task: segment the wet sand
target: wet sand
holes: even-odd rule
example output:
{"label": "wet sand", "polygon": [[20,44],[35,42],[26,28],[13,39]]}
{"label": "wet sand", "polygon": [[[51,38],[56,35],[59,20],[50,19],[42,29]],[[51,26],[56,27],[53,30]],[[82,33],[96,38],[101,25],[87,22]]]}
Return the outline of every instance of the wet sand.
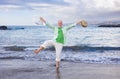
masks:
{"label": "wet sand", "polygon": [[31,61],[15,59],[11,60],[6,59],[2,59],[1,61],[0,59],[0,79],[120,79],[120,65],[103,64],[85,64],[81,63],[67,62],[63,61],[62,60],[61,65],[59,70],[56,70],[55,65],[55,61]]}

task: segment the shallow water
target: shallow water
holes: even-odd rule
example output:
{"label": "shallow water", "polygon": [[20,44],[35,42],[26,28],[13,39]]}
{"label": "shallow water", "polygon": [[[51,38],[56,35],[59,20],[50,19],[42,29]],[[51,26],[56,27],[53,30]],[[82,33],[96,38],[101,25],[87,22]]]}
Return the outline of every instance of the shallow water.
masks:
{"label": "shallow water", "polygon": [[[90,63],[111,63],[120,64],[120,28],[110,28],[98,27],[90,25],[88,28],[84,28],[77,26],[68,31],[67,36],[67,42],[64,47],[61,56],[62,60],[67,61],[81,62]],[[33,50],[39,47],[45,40],[49,40],[53,38],[53,31],[50,29],[44,26],[10,26],[8,27],[13,29],[9,30],[0,30],[0,59],[17,59],[17,58],[21,59],[32,60],[54,60],[55,58],[54,48],[50,48],[44,51],[38,55],[33,54]],[[21,47],[19,48],[15,48],[7,50],[6,49],[5,47],[10,47],[12,46]],[[22,47],[23,51],[19,51],[20,48]],[[23,29],[18,29],[20,28],[25,28]],[[15,50],[13,49],[17,49],[17,50]]]}

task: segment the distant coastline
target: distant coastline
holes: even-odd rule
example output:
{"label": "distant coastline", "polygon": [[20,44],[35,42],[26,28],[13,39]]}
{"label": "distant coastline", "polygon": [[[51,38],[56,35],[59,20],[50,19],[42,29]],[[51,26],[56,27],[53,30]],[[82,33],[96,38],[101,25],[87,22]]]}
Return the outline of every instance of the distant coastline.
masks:
{"label": "distant coastline", "polygon": [[104,25],[100,25],[97,27],[120,27],[120,24],[102,24]]}
{"label": "distant coastline", "polygon": [[16,30],[25,29],[23,27],[19,27],[9,28],[8,26],[2,25],[1,27],[0,25],[0,30]]}

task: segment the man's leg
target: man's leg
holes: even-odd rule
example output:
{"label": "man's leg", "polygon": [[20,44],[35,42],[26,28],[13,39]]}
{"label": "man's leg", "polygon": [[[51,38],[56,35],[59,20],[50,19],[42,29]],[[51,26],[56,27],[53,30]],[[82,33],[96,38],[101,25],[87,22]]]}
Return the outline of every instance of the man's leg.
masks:
{"label": "man's leg", "polygon": [[56,54],[56,69],[60,68],[59,67],[60,62],[61,58],[60,57],[63,46],[63,44],[57,43],[55,44]]}
{"label": "man's leg", "polygon": [[58,70],[59,69],[60,61],[56,61],[56,69]]}
{"label": "man's leg", "polygon": [[45,41],[37,50],[34,50],[34,53],[38,54],[38,53],[48,47],[53,45],[53,41],[51,40],[47,40],[49,41]]}
{"label": "man's leg", "polygon": [[43,46],[39,46],[41,47],[36,50],[34,50],[34,53],[38,54],[39,52],[45,49]]}

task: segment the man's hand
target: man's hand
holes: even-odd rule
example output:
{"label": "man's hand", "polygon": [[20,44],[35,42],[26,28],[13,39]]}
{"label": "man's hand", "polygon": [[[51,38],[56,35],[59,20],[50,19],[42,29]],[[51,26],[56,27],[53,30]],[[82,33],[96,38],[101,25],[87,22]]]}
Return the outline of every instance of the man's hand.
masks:
{"label": "man's hand", "polygon": [[40,20],[44,23],[46,23],[45,19],[41,17],[40,16]]}
{"label": "man's hand", "polygon": [[87,27],[88,25],[87,21],[83,20],[76,22],[77,25],[81,25],[83,27]]}
{"label": "man's hand", "polygon": [[77,21],[76,23],[77,25],[81,25],[81,21]]}

